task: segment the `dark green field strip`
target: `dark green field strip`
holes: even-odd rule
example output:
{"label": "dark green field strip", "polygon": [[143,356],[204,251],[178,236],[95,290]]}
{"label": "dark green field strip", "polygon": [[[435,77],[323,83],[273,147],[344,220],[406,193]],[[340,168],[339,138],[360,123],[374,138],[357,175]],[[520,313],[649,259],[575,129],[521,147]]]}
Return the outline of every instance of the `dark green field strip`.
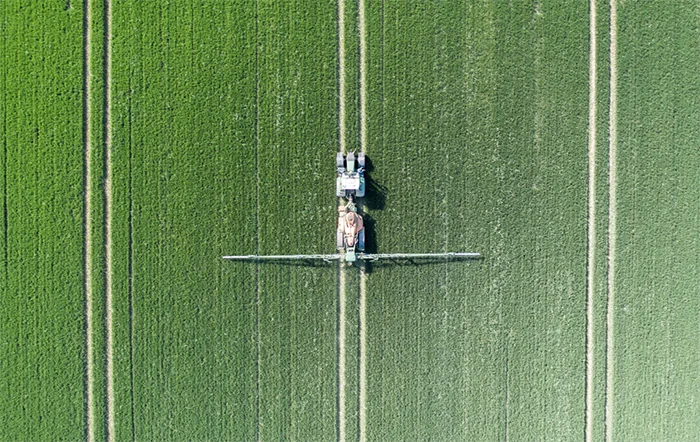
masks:
{"label": "dark green field strip", "polygon": [[0,277],[0,435],[0,440],[81,440],[85,434],[85,338],[83,268],[83,123],[82,116],[83,64],[83,17],[80,4],[66,9],[66,2],[2,2],[0,13],[2,49],[1,74],[3,177],[6,227],[3,244],[3,273]]}
{"label": "dark green field strip", "polygon": [[384,209],[369,211],[376,223],[377,246],[383,251],[481,251],[486,258],[481,262],[375,267],[369,279],[368,439],[372,440],[428,439],[449,440],[469,439],[498,440],[507,437],[570,439],[581,436],[584,426],[585,356],[586,159],[588,44],[587,4],[555,3],[506,5],[384,2],[384,8],[372,4],[369,14],[369,155],[377,166],[372,177],[387,190]]}
{"label": "dark green field strip", "polygon": [[690,2],[626,2],[618,5],[618,179],[618,252],[616,258],[614,313],[613,430],[615,438],[621,440],[695,440],[700,432],[700,382],[698,378],[700,367],[700,296],[700,263],[697,252],[700,247],[700,155],[697,144],[700,137],[700,58],[700,7]]}
{"label": "dark green field strip", "polygon": [[[358,10],[359,2],[347,0],[343,0],[345,14],[344,15],[344,76],[345,98],[344,102],[345,112],[345,148],[346,152],[359,152],[360,148],[360,122],[359,93],[360,59],[358,19]],[[337,4],[341,0],[336,0]]]}
{"label": "dark green field strip", "polygon": [[[259,81],[258,161],[259,167],[258,241],[260,254],[307,253],[329,253],[334,249],[335,199],[331,186],[334,175],[332,160],[338,145],[337,5],[329,0],[320,3],[263,1],[259,3],[258,19]],[[261,264],[258,268],[259,288],[259,435],[261,440],[328,440],[336,437],[337,427],[337,264],[317,266]]]}
{"label": "dark green field strip", "polygon": [[113,235],[115,267],[115,373],[117,440],[255,440],[256,427],[255,267],[222,262],[221,254],[251,252],[255,249],[256,128],[255,7],[251,2],[200,1],[170,3],[121,3],[113,7],[113,114],[114,202]]}
{"label": "dark green field strip", "polygon": [[[9,49],[6,41],[9,29],[11,29],[9,22],[0,26],[0,55],[2,62],[0,65],[0,99],[0,183],[1,190],[0,195],[0,214],[2,217],[2,224],[0,227],[0,271],[3,275],[7,273],[6,251],[7,247],[6,190],[6,168],[7,132],[7,108],[9,77],[7,54]],[[5,18],[9,12],[8,4],[3,2],[0,6],[0,17]],[[0,290],[2,290],[2,281],[0,278]]]}
{"label": "dark green field strip", "polygon": [[360,348],[359,324],[360,274],[358,269],[353,267],[345,269],[346,295],[345,326],[345,435],[347,441],[357,441],[359,434],[359,369],[360,362],[359,358]]}
{"label": "dark green field strip", "polygon": [[[496,229],[503,233],[502,289],[504,314],[508,330],[506,422],[508,434],[525,438],[574,439],[580,435],[584,426],[585,362],[585,306],[587,186],[588,74],[588,5],[582,3],[545,2],[535,5],[529,18],[526,10],[497,11],[497,28],[510,29],[497,35],[511,35],[497,43],[498,94],[496,98],[496,127],[502,128],[495,140],[498,163],[493,174],[503,176],[498,199],[491,207],[497,207],[504,224]],[[518,29],[526,29],[532,19],[531,30],[521,33]]]}

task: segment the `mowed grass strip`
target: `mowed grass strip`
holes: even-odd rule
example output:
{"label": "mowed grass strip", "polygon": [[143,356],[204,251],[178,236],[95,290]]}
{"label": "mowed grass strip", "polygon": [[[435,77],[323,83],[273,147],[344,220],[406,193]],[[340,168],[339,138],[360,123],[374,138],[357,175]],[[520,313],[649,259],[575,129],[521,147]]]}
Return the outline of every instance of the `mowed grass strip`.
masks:
{"label": "mowed grass strip", "polygon": [[255,251],[256,124],[255,5],[249,1],[113,4],[113,206],[116,431],[116,439],[171,440],[256,440],[255,265],[233,265],[220,259],[225,254]]}
{"label": "mowed grass strip", "polygon": [[[258,10],[259,110],[258,131],[259,197],[257,234],[260,254],[333,253],[336,203],[333,186],[335,174],[333,160],[338,148],[338,12],[336,3],[327,1],[317,3],[260,1]],[[314,266],[270,263],[258,265],[259,289],[259,435],[261,440],[331,440],[338,437],[337,392],[338,383],[337,296],[338,264]]]}
{"label": "mowed grass strip", "polygon": [[0,440],[79,440],[85,438],[85,325],[83,217],[83,121],[82,117],[83,67],[83,12],[79,3],[67,8],[65,2],[3,2],[0,6],[1,74],[0,100],[2,104],[2,158],[5,225],[3,229],[2,272],[0,281]]}
{"label": "mowed grass strip", "polygon": [[699,6],[689,2],[617,2],[618,34],[618,197],[618,246],[614,312],[613,437],[619,440],[661,440],[688,441],[696,439],[700,431],[700,413],[696,405],[700,399],[700,383],[697,376],[700,359],[698,322],[700,318],[700,263],[697,252],[700,245],[700,152],[698,148],[700,125],[697,116],[700,112],[700,61],[696,55],[700,51]]}
{"label": "mowed grass strip", "polygon": [[551,2],[510,4],[424,3],[384,2],[384,8],[372,4],[368,13],[369,63],[368,103],[369,147],[375,168],[373,178],[385,188],[385,204],[370,212],[376,223],[376,246],[383,251],[477,251],[484,254],[484,261],[415,266],[375,266],[368,280],[369,346],[368,375],[368,438],[386,439],[500,440],[504,437],[577,438],[584,429],[585,355],[586,160],[588,53],[587,5]]}

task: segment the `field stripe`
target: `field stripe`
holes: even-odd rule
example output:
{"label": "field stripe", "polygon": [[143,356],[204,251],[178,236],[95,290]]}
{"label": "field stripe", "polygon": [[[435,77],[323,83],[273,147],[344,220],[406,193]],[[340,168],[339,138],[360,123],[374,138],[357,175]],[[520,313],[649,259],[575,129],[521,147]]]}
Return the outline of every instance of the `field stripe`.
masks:
{"label": "field stripe", "polygon": [[[255,90],[255,172],[256,179],[255,200],[256,207],[255,234],[255,254],[260,255],[260,138],[261,134],[260,123],[260,49],[259,14],[260,10],[259,1],[256,0],[255,11],[255,67],[256,71]],[[261,371],[260,367],[261,357],[260,305],[260,266],[257,262],[255,265],[255,285],[256,289],[255,296],[255,365],[256,387],[255,418],[256,416],[255,435],[255,441],[260,442],[261,438]]]}
{"label": "field stripe", "polygon": [[[358,420],[359,428],[359,442],[366,442],[366,430],[367,426],[366,411],[367,394],[366,357],[367,353],[366,348],[367,339],[366,326],[366,277],[365,266],[361,265],[359,270],[360,276],[359,301],[359,374]],[[359,0],[358,11],[359,44],[360,54],[359,58],[360,68],[359,93],[360,117],[360,151],[367,154],[366,95],[366,36],[365,13],[365,0]]]}
{"label": "field stripe", "polygon": [[339,298],[338,319],[338,380],[338,438],[340,442],[346,441],[346,415],[345,411],[346,369],[346,332],[345,328],[346,314],[346,302],[345,287],[346,283],[344,263],[341,259],[338,269],[338,294]]}
{"label": "field stripe", "polygon": [[[8,153],[7,144],[8,133],[7,114],[7,106],[3,102],[3,161],[2,168],[3,172],[3,224],[4,234],[3,239],[4,251],[3,274],[7,275],[7,271],[9,259],[8,238],[8,211],[7,207],[8,197],[7,184],[8,164],[7,157]],[[2,73],[3,79],[3,90],[8,92],[8,75],[4,69]],[[7,54],[7,46],[3,38],[2,46],[0,52]],[[0,9],[0,13],[4,10]]]}
{"label": "field stripe", "polygon": [[617,111],[617,43],[616,0],[611,0],[610,7],[610,75],[609,130],[609,198],[608,243],[607,307],[606,330],[606,374],[605,427],[606,441],[611,442],[613,438],[613,412],[614,404],[613,399],[614,347],[615,268],[617,233],[617,129],[616,123]]}
{"label": "field stripe", "polygon": [[367,340],[366,323],[366,276],[365,267],[363,264],[360,268],[359,313],[359,339],[360,343],[359,348],[359,409],[358,413],[359,421],[359,441],[362,442],[366,441],[366,429],[367,425],[366,412],[367,382],[366,384],[367,375],[366,377],[367,354],[366,345]]}
{"label": "field stripe", "polygon": [[597,68],[596,61],[597,57],[596,34],[596,0],[590,0],[590,21],[589,26],[590,32],[589,67],[589,114],[588,147],[588,241],[587,272],[587,332],[586,336],[587,344],[586,400],[585,421],[585,442],[592,442],[593,416],[594,347],[594,312],[595,250],[595,221],[596,216],[595,203],[596,121],[596,104]]}
{"label": "field stripe", "polygon": [[360,116],[360,150],[366,153],[367,140],[366,117],[366,37],[365,14],[365,0],[359,0],[358,9],[359,46],[360,52],[359,60],[360,64],[359,96]]}
{"label": "field stripe", "polygon": [[112,142],[111,115],[111,32],[112,28],[111,21],[111,0],[105,0],[104,5],[105,11],[104,68],[105,102],[104,100],[105,142],[105,264],[106,269],[105,286],[105,298],[106,308],[105,312],[106,334],[106,371],[107,393],[107,441],[111,442],[115,441],[115,419],[113,365],[113,308],[112,275],[113,270],[112,257]]}
{"label": "field stripe", "polygon": [[[338,269],[338,334],[338,442],[344,442],[346,438],[346,419],[345,408],[346,394],[345,365],[346,339],[345,330],[346,284],[344,269],[344,262],[341,258]],[[345,22],[344,18],[345,12],[345,5],[344,0],[338,0],[338,60],[339,90],[339,152],[345,152],[346,113],[345,108]],[[342,204],[342,200],[338,197],[338,205]]]}
{"label": "field stripe", "polygon": [[[135,419],[135,398],[134,375],[134,362],[135,358],[134,343],[134,305],[133,298],[134,290],[133,267],[134,258],[133,235],[134,191],[133,160],[134,156],[133,149],[133,119],[131,97],[130,94],[128,100],[129,118],[129,126],[128,147],[129,161],[128,165],[129,177],[129,193],[128,202],[129,206],[128,221],[128,259],[127,274],[129,279],[128,284],[129,336],[129,371],[130,393],[130,403],[131,431],[132,441],[136,440],[135,434],[136,430]],[[129,79],[129,85],[131,85],[131,79]]]}
{"label": "field stripe", "polygon": [[338,37],[339,41],[338,50],[338,61],[339,91],[339,152],[345,152],[345,132],[346,128],[345,95],[345,46],[345,33],[344,28],[345,24],[344,20],[345,8],[344,0],[338,0]]}
{"label": "field stripe", "polygon": [[83,62],[84,75],[83,117],[84,181],[84,274],[86,337],[86,423],[87,442],[95,441],[94,426],[93,368],[92,315],[92,270],[91,261],[92,257],[91,250],[92,245],[91,232],[91,163],[92,159],[91,126],[91,62],[90,58],[91,52],[91,1],[87,0],[84,5],[83,28],[84,35]]}

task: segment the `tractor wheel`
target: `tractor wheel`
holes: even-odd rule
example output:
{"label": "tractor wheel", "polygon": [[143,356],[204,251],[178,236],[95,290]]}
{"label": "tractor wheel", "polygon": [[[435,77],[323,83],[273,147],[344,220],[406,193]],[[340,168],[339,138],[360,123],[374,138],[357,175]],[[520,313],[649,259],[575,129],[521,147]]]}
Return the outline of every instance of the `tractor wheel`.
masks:
{"label": "tractor wheel", "polygon": [[356,192],[356,196],[359,198],[361,198],[365,197],[366,193],[366,183],[364,177],[361,177],[361,183],[359,188]]}
{"label": "tractor wheel", "polygon": [[360,251],[364,251],[365,249],[365,230],[364,228],[359,232],[358,237],[358,248]]}
{"label": "tractor wheel", "polygon": [[336,164],[338,169],[344,169],[344,163],[345,159],[343,154],[342,152],[338,152],[336,156]]}
{"label": "tractor wheel", "polygon": [[344,236],[342,231],[337,231],[337,249],[340,250],[344,249]]}
{"label": "tractor wheel", "polygon": [[358,155],[357,159],[359,167],[364,168],[365,168],[366,159],[365,154],[364,152],[360,152]]}

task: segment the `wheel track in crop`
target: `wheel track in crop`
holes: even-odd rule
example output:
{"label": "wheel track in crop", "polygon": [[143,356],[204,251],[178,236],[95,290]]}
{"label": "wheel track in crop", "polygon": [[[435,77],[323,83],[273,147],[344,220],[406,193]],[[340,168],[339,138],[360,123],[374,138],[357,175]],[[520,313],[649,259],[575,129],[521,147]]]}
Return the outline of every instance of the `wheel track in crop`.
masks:
{"label": "wheel track in crop", "polygon": [[[346,350],[345,317],[346,295],[344,262],[340,258],[338,270],[338,381],[338,442],[346,442],[346,418],[345,411],[346,393],[346,382],[345,378],[346,368],[345,354]],[[345,39],[344,22],[345,7],[344,0],[338,0],[338,60],[339,90],[339,152],[345,153],[345,78]],[[343,202],[338,198],[338,206]]]}
{"label": "wheel track in crop", "polygon": [[596,90],[597,68],[596,63],[597,57],[596,34],[596,0],[591,0],[590,5],[590,12],[589,23],[590,35],[589,58],[589,109],[588,152],[588,218],[587,295],[587,325],[586,335],[587,347],[586,360],[587,364],[586,379],[585,442],[593,442],[593,393],[594,371],[594,299],[595,289],[594,285],[595,279],[595,194],[596,188],[595,184],[596,140]]}
{"label": "wheel track in crop", "polygon": [[345,323],[346,317],[345,307],[346,301],[345,287],[346,283],[344,264],[341,259],[338,269],[338,293],[339,301],[338,314],[339,318],[338,323],[338,346],[339,348],[338,361],[338,437],[340,442],[346,441],[346,424],[345,405],[346,397],[345,393],[346,385],[345,379],[346,373],[346,360],[345,355],[346,347],[345,343],[346,339]]}
{"label": "wheel track in crop", "polygon": [[[85,234],[84,245],[85,254],[84,267],[85,282],[86,358],[86,439],[90,442],[95,441],[94,390],[93,314],[92,310],[93,294],[92,285],[93,273],[92,269],[92,203],[92,147],[91,137],[92,133],[91,82],[93,77],[91,56],[92,50],[91,2],[87,1],[84,5],[83,27],[84,37],[84,94],[83,101],[84,111],[83,115],[84,137],[84,230]],[[104,218],[105,224],[105,327],[106,335],[105,350],[107,410],[106,422],[108,442],[113,442],[115,430],[114,413],[113,354],[112,267],[111,214],[112,210],[111,169],[111,50],[111,0],[105,0],[103,71],[104,89],[104,140],[105,157],[104,162],[105,182],[104,198],[105,208]]]}
{"label": "wheel track in crop", "polygon": [[91,131],[91,102],[90,98],[91,92],[91,16],[90,12],[91,2],[87,0],[84,5],[83,26],[83,107],[84,190],[84,284],[85,296],[86,370],[86,438],[88,442],[94,442],[93,377],[92,306],[92,290],[91,283],[92,279],[91,250],[92,245],[91,230],[91,199],[92,195],[91,182],[91,162],[92,158]]}
{"label": "wheel track in crop", "polygon": [[104,53],[104,83],[105,87],[104,110],[105,132],[105,247],[105,265],[106,269],[105,284],[105,301],[106,353],[107,420],[107,441],[111,442],[115,441],[114,390],[113,367],[113,309],[112,276],[113,269],[112,260],[112,184],[112,141],[111,118],[111,49],[112,13],[111,0],[105,0],[104,5],[105,10]]}
{"label": "wheel track in crop", "polygon": [[616,0],[612,0],[610,4],[610,80],[609,123],[609,179],[609,188],[608,246],[607,302],[606,325],[606,382],[605,405],[605,442],[611,442],[613,437],[613,403],[614,346],[615,266],[617,238],[617,123],[617,27]]}
{"label": "wheel track in crop", "polygon": [[[365,265],[361,263],[359,271],[360,280],[359,295],[359,382],[358,412],[359,441],[364,442],[366,438],[366,357],[367,353],[366,348],[366,278]],[[360,118],[360,151],[367,154],[366,105],[366,45],[365,4],[364,0],[359,0],[358,9],[359,47],[360,51],[359,60],[360,65],[359,94]]]}
{"label": "wheel track in crop", "polygon": [[344,77],[345,73],[345,46],[344,17],[345,11],[344,0],[338,0],[338,7],[338,63],[339,89],[339,152],[345,152],[345,129],[346,125],[345,120],[345,81]]}
{"label": "wheel track in crop", "polygon": [[366,281],[365,264],[360,265],[359,312],[359,339],[360,343],[359,348],[359,409],[358,413],[359,427],[359,441],[364,442],[366,439],[366,399],[367,394],[366,377],[366,342],[367,338],[366,329]]}
{"label": "wheel track in crop", "polygon": [[[346,441],[346,338],[346,306],[347,302],[346,289],[347,282],[344,263],[341,259],[339,263],[338,276],[338,353],[338,440],[342,442]],[[357,404],[358,408],[359,441],[364,442],[366,438],[366,275],[364,263],[360,263],[359,268],[359,368],[359,395]],[[346,153],[346,111],[345,106],[346,96],[345,73],[345,7],[344,0],[338,0],[339,72],[339,152]],[[358,6],[359,60],[360,65],[359,70],[360,144],[360,151],[366,153],[367,138],[366,121],[366,71],[365,67],[366,53],[365,28],[365,7],[364,0],[360,0]],[[338,204],[344,202],[339,197]],[[361,212],[361,207],[358,202],[358,208]]]}

